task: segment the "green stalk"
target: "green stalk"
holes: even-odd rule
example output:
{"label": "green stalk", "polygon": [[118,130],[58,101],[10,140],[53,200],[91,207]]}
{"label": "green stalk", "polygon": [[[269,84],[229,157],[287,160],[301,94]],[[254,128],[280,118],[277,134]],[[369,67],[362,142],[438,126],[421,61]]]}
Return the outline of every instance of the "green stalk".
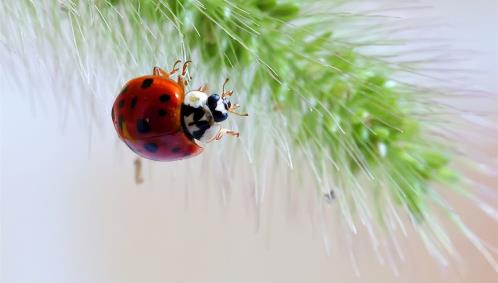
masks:
{"label": "green stalk", "polygon": [[[310,1],[279,2],[275,1],[176,1],[144,0],[132,1],[133,5],[128,7],[152,24],[174,24],[178,29],[190,54],[198,52],[214,74],[227,70],[231,73],[250,73],[256,61],[256,70],[246,91],[251,94],[248,99],[259,99],[258,94],[269,90],[273,109],[279,109],[291,120],[297,121],[288,130],[297,146],[311,148],[313,153],[311,163],[320,164],[325,160],[341,157],[339,167],[343,170],[350,170],[356,175],[370,175],[374,188],[376,183],[386,184],[396,202],[408,208],[410,215],[421,221],[428,201],[427,192],[434,181],[450,184],[456,180],[456,174],[448,167],[449,157],[443,146],[432,143],[420,130],[420,123],[408,113],[411,106],[404,98],[418,93],[409,93],[409,89],[388,79],[395,71],[387,64],[380,64],[372,58],[364,56],[334,37],[333,16],[323,15],[315,18],[302,12]],[[385,179],[376,179],[371,173],[378,169],[387,170]],[[129,1],[111,1],[118,7]]]}

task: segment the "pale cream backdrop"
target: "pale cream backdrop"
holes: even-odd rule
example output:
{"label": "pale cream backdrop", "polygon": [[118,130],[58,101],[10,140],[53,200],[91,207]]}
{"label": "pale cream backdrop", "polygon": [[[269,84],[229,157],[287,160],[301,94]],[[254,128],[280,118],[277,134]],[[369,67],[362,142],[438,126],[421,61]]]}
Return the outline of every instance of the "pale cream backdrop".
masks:
{"label": "pale cream backdrop", "polygon": [[[345,282],[498,282],[497,274],[464,238],[455,234],[455,242],[463,261],[452,261],[449,267],[442,266],[429,256],[416,236],[412,233],[402,242],[405,258],[397,261],[397,271],[379,262],[364,234],[358,235],[351,244],[334,242],[327,249],[316,226],[319,221],[312,218],[306,200],[296,201],[301,192],[294,193],[290,199],[286,190],[274,187],[259,218],[253,206],[250,193],[233,188],[228,200],[214,186],[202,187],[202,178],[210,178],[199,172],[191,172],[186,165],[145,163],[145,184],[138,186],[133,183],[133,155],[113,138],[114,132],[110,119],[100,130],[94,129],[90,135],[81,118],[71,114],[61,121],[62,113],[55,112],[54,101],[48,100],[35,104],[26,96],[1,88],[1,280],[6,283],[61,282]],[[446,34],[458,48],[479,51],[467,53],[476,59],[463,64],[483,71],[475,83],[498,94],[498,5],[496,0],[462,1],[434,0],[434,11],[442,21],[452,26]],[[464,201],[455,199],[465,221],[486,241],[498,245],[498,225]],[[357,267],[352,266],[348,249],[354,249],[357,256]],[[497,157],[498,142],[490,146],[489,153]],[[37,89],[30,89],[28,80],[25,90],[35,97]],[[496,189],[496,179],[482,180]],[[184,188],[190,178],[197,188]]]}

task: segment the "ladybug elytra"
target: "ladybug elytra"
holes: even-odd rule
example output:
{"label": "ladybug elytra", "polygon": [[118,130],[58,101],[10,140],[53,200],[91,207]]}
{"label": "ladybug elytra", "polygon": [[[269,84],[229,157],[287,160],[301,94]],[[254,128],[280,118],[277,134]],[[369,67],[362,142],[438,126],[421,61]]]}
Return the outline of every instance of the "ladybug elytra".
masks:
{"label": "ladybug elytra", "polygon": [[116,130],[119,136],[131,150],[144,158],[161,161],[173,161],[195,156],[201,153],[203,149],[201,144],[220,139],[226,134],[238,137],[240,133],[224,128],[219,124],[228,118],[228,112],[241,116],[248,116],[235,111],[239,106],[230,102],[229,98],[234,92],[223,90],[228,80],[224,82],[221,95],[215,94],[208,95],[206,84],[197,89],[185,93],[187,82],[185,77],[190,61],[185,62],[181,72],[176,81],[170,77],[180,71],[176,67],[182,61],[178,60],[169,73],[155,66],[152,75],[137,77],[127,82],[115,100],[112,110],[112,119]]}

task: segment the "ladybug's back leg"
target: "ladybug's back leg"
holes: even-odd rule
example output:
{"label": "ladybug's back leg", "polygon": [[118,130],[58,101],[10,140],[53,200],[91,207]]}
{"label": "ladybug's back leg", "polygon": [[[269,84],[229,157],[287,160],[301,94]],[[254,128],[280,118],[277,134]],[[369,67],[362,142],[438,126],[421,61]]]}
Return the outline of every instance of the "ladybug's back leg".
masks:
{"label": "ladybug's back leg", "polygon": [[188,66],[193,62],[190,60],[188,60],[184,62],[182,69],[182,73],[178,76],[177,83],[184,87],[187,85],[187,81],[186,76],[188,68]]}

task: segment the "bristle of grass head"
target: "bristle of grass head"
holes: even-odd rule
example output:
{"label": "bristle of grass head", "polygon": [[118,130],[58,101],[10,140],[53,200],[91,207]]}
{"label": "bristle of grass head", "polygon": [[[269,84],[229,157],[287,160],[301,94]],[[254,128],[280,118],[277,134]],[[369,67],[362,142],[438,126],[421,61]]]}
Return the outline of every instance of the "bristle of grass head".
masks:
{"label": "bristle of grass head", "polygon": [[[131,1],[104,0],[100,1],[49,1],[44,4],[30,1],[1,5],[14,17],[27,10],[29,17],[18,22],[19,27],[3,26],[5,33],[24,28],[33,34],[12,33],[8,41],[20,47],[30,41],[41,47],[39,53],[60,60],[53,66],[45,66],[51,70],[67,70],[71,78],[87,88],[90,97],[73,97],[64,99],[83,101],[81,105],[107,120],[108,109],[103,106],[109,105],[121,83],[133,75],[148,73],[153,65],[167,66],[179,58],[195,60],[192,83],[210,82],[211,86],[221,86],[225,76],[229,77],[239,100],[252,115],[240,126],[247,135],[242,144],[254,176],[255,202],[260,205],[271,182],[271,164],[284,163],[292,170],[313,173],[317,195],[325,201],[324,195],[334,195],[348,228],[356,234],[358,223],[363,223],[376,243],[376,230],[403,230],[402,215],[406,215],[418,229],[420,235],[443,263],[445,258],[439,252],[455,253],[451,242],[434,217],[431,208],[437,206],[448,214],[495,267],[494,259],[471,232],[456,217],[449,206],[443,205],[434,186],[457,187],[462,176],[450,166],[453,151],[448,143],[431,134],[431,130],[439,128],[418,118],[434,111],[445,111],[444,106],[422,101],[430,94],[438,95],[440,90],[432,88],[428,89],[398,80],[399,71],[411,71],[407,65],[393,63],[378,55],[367,55],[360,49],[382,42],[376,35],[386,31],[382,24],[370,26],[368,34],[348,33],[347,22],[353,26],[374,15],[366,13],[343,13],[340,7],[344,1],[334,1],[328,4],[318,1],[240,1],[135,0]],[[333,6],[338,12],[323,12],[319,5]],[[69,69],[65,65],[68,60],[75,63]],[[94,85],[107,79],[113,83]],[[236,185],[231,181],[224,181],[228,187]],[[381,44],[396,44],[395,39]],[[234,151],[234,147],[226,147],[224,151]],[[38,33],[47,36],[38,39]]]}

